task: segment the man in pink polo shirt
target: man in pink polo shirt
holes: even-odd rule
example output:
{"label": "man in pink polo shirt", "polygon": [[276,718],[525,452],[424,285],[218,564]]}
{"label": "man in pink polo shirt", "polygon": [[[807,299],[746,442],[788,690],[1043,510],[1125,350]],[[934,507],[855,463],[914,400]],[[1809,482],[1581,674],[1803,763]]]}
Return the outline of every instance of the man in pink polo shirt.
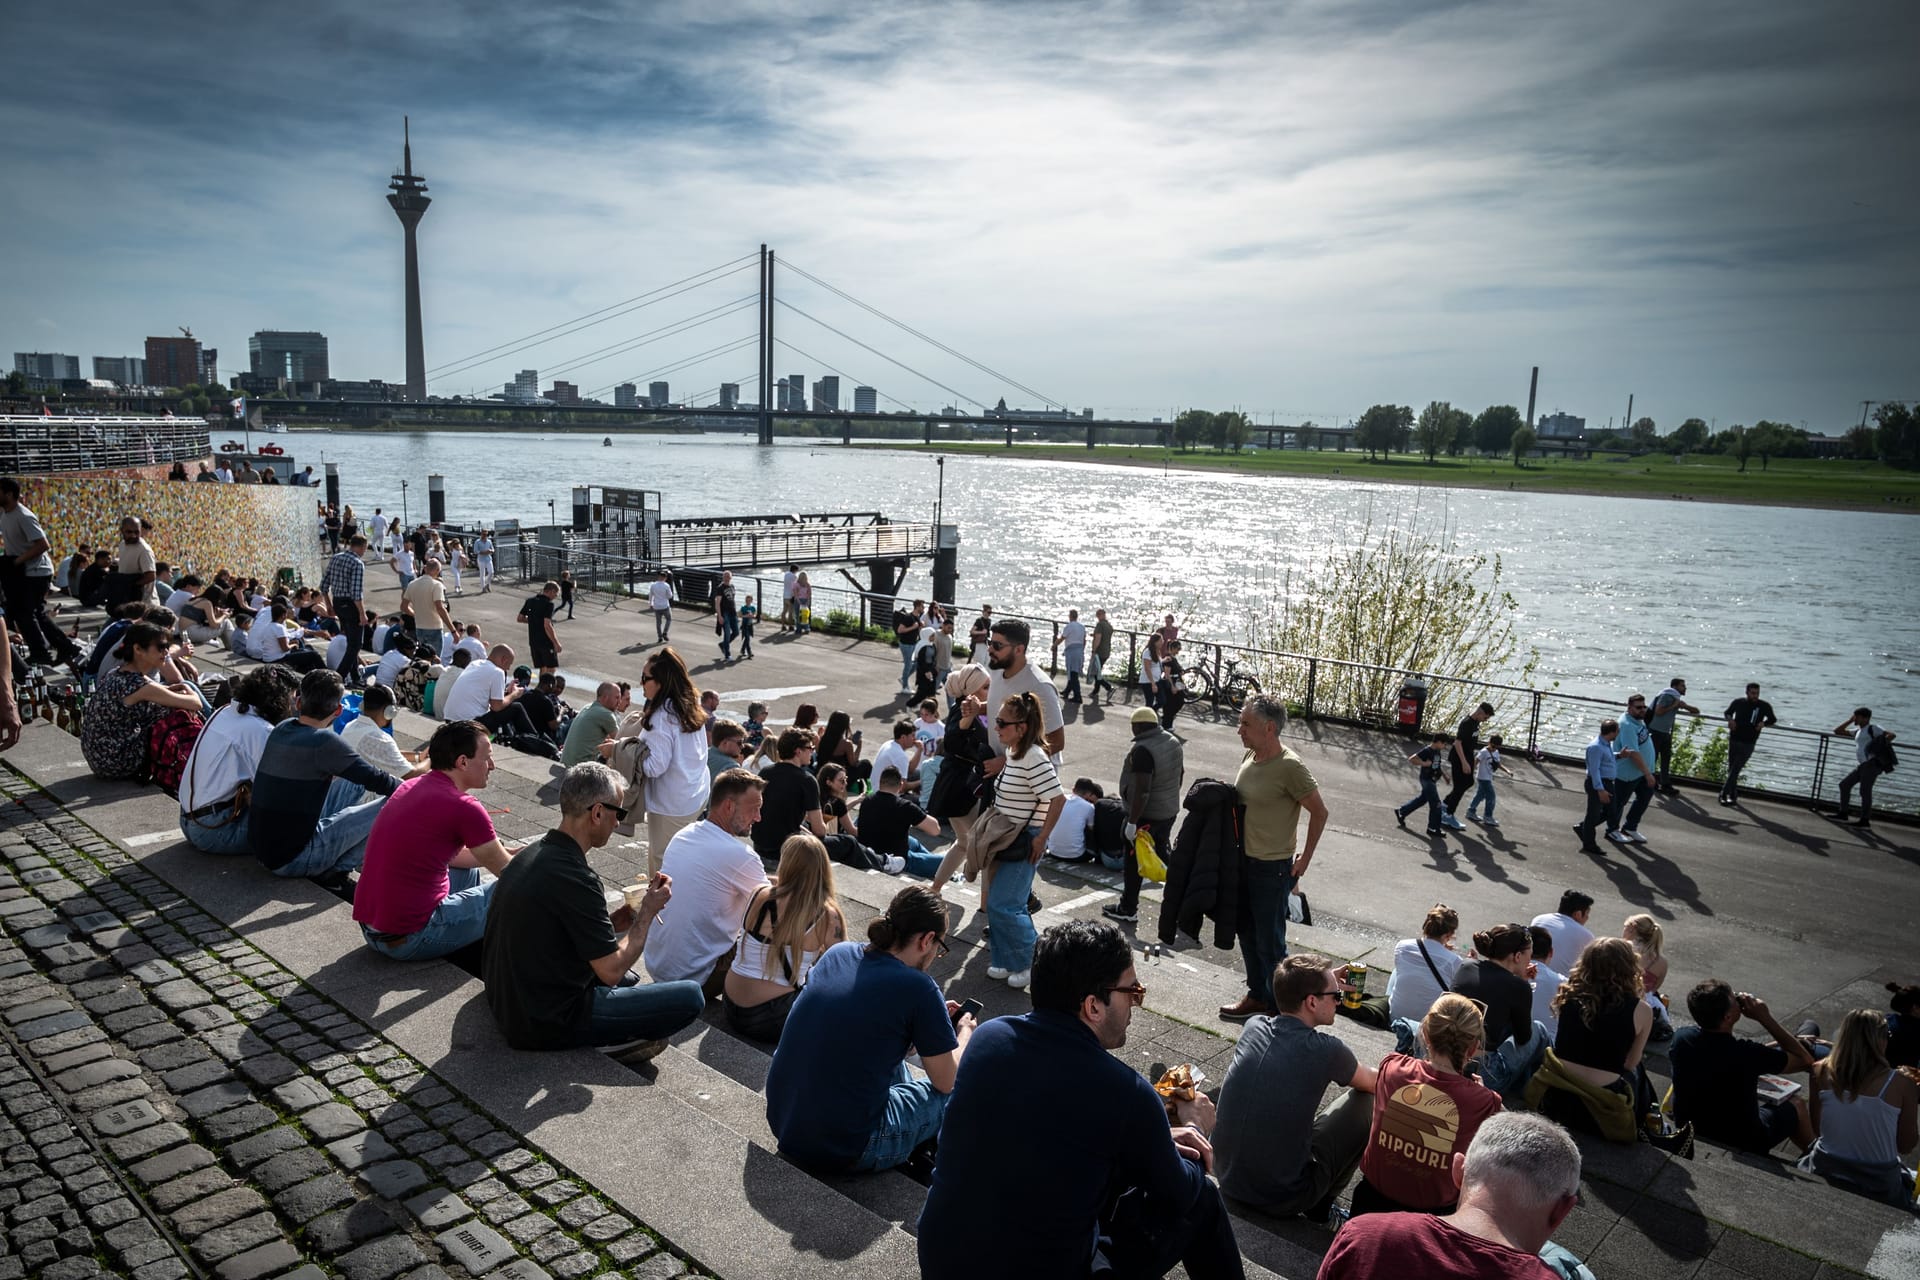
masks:
{"label": "man in pink polo shirt", "polygon": [[428,743],[429,772],[401,784],[383,807],[369,837],[354,900],[354,915],[371,949],[400,961],[443,956],[482,939],[494,879],[481,882],[480,869],[502,873],[512,855],[499,841],[485,805],[469,793],[485,787],[494,766],[487,730],[472,720],[441,724]]}

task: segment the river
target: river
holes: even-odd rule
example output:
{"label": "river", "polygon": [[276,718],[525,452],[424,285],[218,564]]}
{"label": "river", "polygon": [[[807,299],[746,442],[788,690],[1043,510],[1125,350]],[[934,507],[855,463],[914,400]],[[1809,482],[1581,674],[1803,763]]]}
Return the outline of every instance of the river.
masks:
{"label": "river", "polygon": [[[1755,679],[1784,722],[1828,729],[1864,702],[1881,723],[1920,743],[1920,524],[1877,514],[1648,499],[1534,494],[953,456],[945,464],[944,520],[961,528],[960,598],[1039,616],[1102,605],[1122,628],[1172,609],[1195,636],[1243,643],[1261,592],[1355,536],[1366,524],[1454,528],[1462,548],[1500,556],[1524,640],[1539,652],[1534,684],[1614,699],[1632,687],[1654,694],[1676,673],[1689,677],[1691,699],[1711,715]],[[281,437],[300,463],[339,462],[343,496],[364,520],[376,506],[398,513],[405,479],[407,513],[425,519],[428,474],[444,475],[449,519],[465,523],[503,517],[545,523],[548,499],[565,522],[575,484],[610,484],[661,491],[664,518],[808,510],[878,510],[903,519],[932,520],[940,475],[933,456],[795,440],[763,449],[740,437],[614,436],[610,449],[597,436],[434,432],[380,434],[319,431]],[[903,589],[926,591],[924,562]]]}

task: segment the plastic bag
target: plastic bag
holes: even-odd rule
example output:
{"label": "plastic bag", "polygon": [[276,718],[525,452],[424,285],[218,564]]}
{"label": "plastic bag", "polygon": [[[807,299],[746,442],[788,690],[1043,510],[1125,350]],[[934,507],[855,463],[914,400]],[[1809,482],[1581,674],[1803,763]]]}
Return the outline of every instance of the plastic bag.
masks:
{"label": "plastic bag", "polygon": [[1141,876],[1147,880],[1164,884],[1167,878],[1167,867],[1158,854],[1151,834],[1145,830],[1138,830],[1134,842],[1135,857]]}

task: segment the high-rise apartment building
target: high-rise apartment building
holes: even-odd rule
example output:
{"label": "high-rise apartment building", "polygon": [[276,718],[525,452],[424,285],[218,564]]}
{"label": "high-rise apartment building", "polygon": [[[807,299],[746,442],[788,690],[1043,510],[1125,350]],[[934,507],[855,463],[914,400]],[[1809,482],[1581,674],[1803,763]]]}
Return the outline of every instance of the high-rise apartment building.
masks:
{"label": "high-rise apartment building", "polygon": [[202,383],[204,359],[200,343],[191,337],[147,337],[144,344],[146,369],[150,386],[178,388],[197,383]]}
{"label": "high-rise apartment building", "polygon": [[504,388],[504,398],[511,403],[530,404],[539,398],[537,370],[527,369],[519,372]]}
{"label": "high-rise apartment building", "polygon": [[330,378],[327,338],[319,332],[258,331],[248,339],[250,371],[255,377],[278,377],[293,382],[325,381]]}
{"label": "high-rise apartment building", "polygon": [[30,378],[49,381],[76,380],[81,378],[79,357],[70,355],[33,352],[29,353],[15,352],[14,357],[14,370]]}
{"label": "high-rise apartment building", "polygon": [[628,382],[617,385],[614,390],[615,398],[615,407],[620,408],[636,408],[636,384]]}
{"label": "high-rise apartment building", "polygon": [[739,399],[739,383],[722,383],[719,388],[719,407],[723,409],[732,409],[737,407]]}
{"label": "high-rise apartment building", "polygon": [[813,385],[813,411],[818,412],[839,412],[839,377],[831,375],[821,377]]}
{"label": "high-rise apartment building", "polygon": [[580,399],[577,385],[570,382],[556,379],[550,389],[545,393],[547,398],[557,404],[573,404],[578,403]]}
{"label": "high-rise apartment building", "polygon": [[92,359],[94,378],[109,381],[121,386],[147,386],[146,360],[141,357],[96,357]]}
{"label": "high-rise apartment building", "polygon": [[877,392],[875,388],[870,386],[857,386],[854,390],[854,411],[860,413],[877,413]]}
{"label": "high-rise apartment building", "polygon": [[652,407],[665,407],[670,403],[669,384],[663,380],[650,383],[648,400]]}
{"label": "high-rise apartment building", "polygon": [[806,398],[806,380],[802,373],[791,373],[786,380],[788,390],[786,400],[781,407],[786,410],[798,412],[805,411],[807,407]]}

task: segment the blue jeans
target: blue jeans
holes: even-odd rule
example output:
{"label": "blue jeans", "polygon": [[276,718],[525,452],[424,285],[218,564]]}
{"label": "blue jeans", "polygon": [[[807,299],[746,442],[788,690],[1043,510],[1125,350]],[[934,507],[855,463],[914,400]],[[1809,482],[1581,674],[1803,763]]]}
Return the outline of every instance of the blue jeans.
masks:
{"label": "blue jeans", "polygon": [[918,803],[924,809],[929,805],[934,784],[942,764],[941,758],[933,757],[922,762],[920,769],[920,778]]}
{"label": "blue jeans", "polygon": [[1067,683],[1063,696],[1075,700],[1080,700],[1083,696],[1080,684],[1085,645],[1067,645],[1064,650],[1064,663],[1067,674]]}
{"label": "blue jeans", "polygon": [[931,853],[919,845],[918,841],[910,838],[908,852],[904,855],[906,860],[906,873],[921,878],[932,879],[937,873],[942,860],[942,855]]}
{"label": "blue jeans", "polygon": [[1271,981],[1274,970],[1286,956],[1287,899],[1294,883],[1290,859],[1268,860],[1243,858],[1238,928],[1240,947],[1245,965],[1249,992],[1258,1000],[1273,1004]]}
{"label": "blue jeans", "polygon": [[[937,1091],[928,1080],[916,1078],[903,1061],[897,1068],[889,1093],[881,1126],[869,1139],[862,1154],[851,1168],[854,1173],[892,1169],[905,1162],[915,1148],[939,1133],[950,1095]],[[1005,870],[996,870],[996,883]]]}
{"label": "blue jeans", "polygon": [[1622,828],[1629,832],[1637,831],[1638,825],[1653,797],[1652,779],[1642,776],[1632,779],[1617,777],[1613,791],[1608,826],[1609,831]]}
{"label": "blue jeans", "polygon": [[[201,821],[189,819],[183,811],[180,821],[181,830],[188,843],[201,852],[218,855],[250,854],[249,831],[249,813],[244,813],[236,820],[217,826],[205,826]],[[219,815],[209,815],[208,821],[216,820]]]}
{"label": "blue jeans", "polygon": [[730,617],[723,615],[721,619],[719,644],[723,657],[731,658],[731,647],[740,630],[737,615]]}
{"label": "blue jeans", "polygon": [[1468,806],[1468,816],[1472,818],[1484,803],[1485,809],[1485,816],[1490,819],[1495,815],[1496,797],[1494,783],[1489,779],[1477,781],[1473,797]]}
{"label": "blue jeans", "polygon": [[398,960],[428,959],[443,956],[480,940],[483,935],[489,901],[496,881],[482,882],[479,868],[449,868],[449,892],[419,931],[386,941],[363,924],[362,931],[369,947],[377,953]]}
{"label": "blue jeans", "polygon": [[700,984],[690,981],[674,981],[613,988],[596,987],[592,993],[590,1017],[584,1045],[612,1045],[667,1038],[700,1017],[706,1002]]}
{"label": "blue jeans", "polygon": [[901,685],[902,690],[909,688],[913,676],[914,658],[917,647],[917,641],[911,643],[901,642],[898,647],[902,662]]}
{"label": "blue jeans", "polygon": [[1403,818],[1409,815],[1424,803],[1428,809],[1428,831],[1433,832],[1441,827],[1441,800],[1436,781],[1422,778],[1420,795],[1396,809],[1397,816]]}
{"label": "blue jeans", "polygon": [[360,785],[343,778],[336,778],[330,787],[315,833],[301,852],[286,864],[274,870],[274,874],[286,877],[314,877],[332,872],[358,869],[364,860],[366,841],[385,799],[383,795],[361,803],[364,790]]}
{"label": "blue jeans", "polygon": [[[998,862],[994,867],[986,904],[988,919],[992,932],[989,939],[992,966],[1014,972],[1030,969],[1037,935],[1027,904],[1035,872],[1034,864],[1025,859]],[[1035,829],[1028,828],[1030,838]]]}
{"label": "blue jeans", "polygon": [[417,575],[405,573],[398,573],[401,593],[404,593],[406,589],[411,583]]}
{"label": "blue jeans", "polygon": [[416,644],[428,646],[432,662],[439,663],[443,640],[443,631],[439,628],[424,628],[416,627],[415,634]]}
{"label": "blue jeans", "polygon": [[1523,1094],[1532,1077],[1542,1063],[1551,1038],[1544,1025],[1536,1019],[1529,1041],[1524,1046],[1516,1044],[1511,1035],[1496,1048],[1483,1054],[1477,1061],[1483,1083],[1506,1099],[1517,1099]]}

